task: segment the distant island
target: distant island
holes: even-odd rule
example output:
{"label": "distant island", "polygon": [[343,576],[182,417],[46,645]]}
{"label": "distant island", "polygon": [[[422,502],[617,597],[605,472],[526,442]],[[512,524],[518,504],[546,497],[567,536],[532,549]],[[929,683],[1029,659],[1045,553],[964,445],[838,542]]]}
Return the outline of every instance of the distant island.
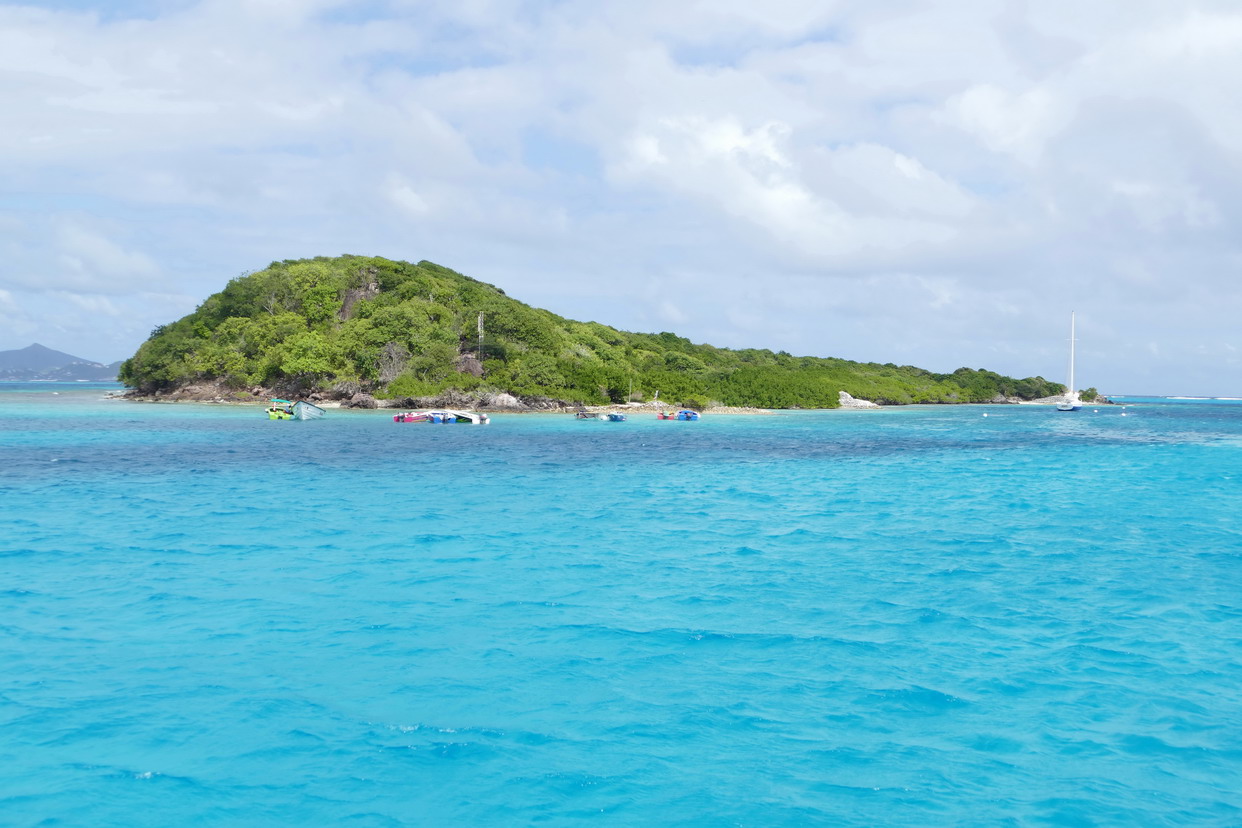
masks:
{"label": "distant island", "polygon": [[102,364],[48,348],[36,343],[21,349],[0,351],[0,381],[33,382],[38,381],[115,381],[122,363]]}
{"label": "distant island", "polygon": [[262,270],[234,279],[185,318],[156,328],[134,356],[120,364],[119,379],[142,397],[247,401],[272,396],[335,400],[359,406],[456,404],[498,408],[550,409],[575,404],[602,404],[652,400],[690,407],[835,408],[849,396],[882,404],[1003,402],[1036,399],[1063,393],[1065,386],[1039,378],[1014,379],[981,369],[962,368],[945,375],[913,367],[804,356],[756,349],[734,350],[694,343],[673,333],[631,333],[594,322],[577,322],[510,298],[499,288],[427,261],[414,263],[351,255],[274,262]]}

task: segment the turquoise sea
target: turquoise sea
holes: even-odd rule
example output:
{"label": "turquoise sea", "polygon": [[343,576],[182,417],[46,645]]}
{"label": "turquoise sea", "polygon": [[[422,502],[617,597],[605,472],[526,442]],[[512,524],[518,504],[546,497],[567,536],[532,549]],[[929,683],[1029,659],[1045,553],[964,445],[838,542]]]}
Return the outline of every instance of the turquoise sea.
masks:
{"label": "turquoise sea", "polygon": [[385,412],[331,412],[321,422],[268,422],[257,408],[139,404],[104,399],[105,385],[0,385],[0,824],[7,826],[499,826],[522,825],[1143,826],[1242,825],[1242,402],[1145,400],[1066,415],[1044,407],[972,406],[710,417],[692,424],[640,417],[618,425],[549,415],[495,416],[490,426],[396,425]]}

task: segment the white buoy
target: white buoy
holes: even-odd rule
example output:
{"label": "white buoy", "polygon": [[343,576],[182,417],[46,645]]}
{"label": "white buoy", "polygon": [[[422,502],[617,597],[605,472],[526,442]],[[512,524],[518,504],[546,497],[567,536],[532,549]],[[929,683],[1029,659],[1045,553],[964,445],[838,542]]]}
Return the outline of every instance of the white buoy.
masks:
{"label": "white buoy", "polygon": [[989,416],[988,413],[983,413],[983,415],[982,416],[986,418],[987,417]]}

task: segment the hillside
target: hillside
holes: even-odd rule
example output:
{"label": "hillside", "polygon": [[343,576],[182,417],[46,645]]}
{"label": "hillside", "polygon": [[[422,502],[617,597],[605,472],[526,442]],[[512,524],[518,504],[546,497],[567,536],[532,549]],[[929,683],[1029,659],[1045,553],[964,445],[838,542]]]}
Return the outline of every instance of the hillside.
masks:
{"label": "hillside", "polygon": [[105,365],[51,349],[36,343],[25,348],[0,352],[0,381],[108,381],[115,380],[121,362]]}
{"label": "hillside", "polygon": [[[431,398],[449,393],[508,392],[516,396],[599,403],[658,397],[671,404],[822,408],[837,407],[839,391],[886,404],[989,401],[999,396],[1031,399],[1061,392],[1063,387],[1038,377],[1018,380],[986,371],[963,368],[946,375],[911,367],[791,355],[756,349],[732,350],[693,343],[672,333],[629,333],[594,322],[577,322],[514,300],[498,288],[426,261],[415,264],[371,257],[343,256],[271,263],[266,269],[235,279],[188,316],[158,329],[120,369],[120,380],[143,394],[158,395],[203,382],[234,391],[239,398],[258,393],[348,395],[362,389],[382,398]],[[478,314],[484,319],[484,337],[479,345]]]}

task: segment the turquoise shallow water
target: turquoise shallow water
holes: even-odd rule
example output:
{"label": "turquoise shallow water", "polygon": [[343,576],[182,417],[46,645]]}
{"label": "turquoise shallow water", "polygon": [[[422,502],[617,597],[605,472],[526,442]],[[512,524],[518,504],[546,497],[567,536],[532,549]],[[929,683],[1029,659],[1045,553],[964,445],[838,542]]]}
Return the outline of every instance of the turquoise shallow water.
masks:
{"label": "turquoise shallow water", "polygon": [[104,401],[99,386],[0,386],[0,823],[7,825],[1120,825],[1239,825],[1242,811],[1242,403],[1153,403],[1060,415],[1044,407],[937,407],[607,424],[554,416],[496,416],[490,427],[398,425],[381,412],[331,412],[322,422],[269,422],[252,409]]}

